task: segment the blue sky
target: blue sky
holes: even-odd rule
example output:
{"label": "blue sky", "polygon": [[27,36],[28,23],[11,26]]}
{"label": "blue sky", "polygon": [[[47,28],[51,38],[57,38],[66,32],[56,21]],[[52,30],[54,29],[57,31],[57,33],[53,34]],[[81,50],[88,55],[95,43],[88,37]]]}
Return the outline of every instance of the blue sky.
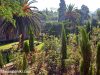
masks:
{"label": "blue sky", "polygon": [[[65,0],[66,4],[71,4],[69,3],[74,4],[76,4],[74,5],[80,9],[82,4],[86,5],[86,7],[87,5],[91,12],[92,11],[93,12],[94,11],[98,8],[100,8],[100,0]],[[38,2],[31,5],[34,6],[35,6],[39,8],[39,10],[42,10],[47,8],[50,9],[54,9],[52,10],[59,8],[59,4],[60,0],[37,0]]]}

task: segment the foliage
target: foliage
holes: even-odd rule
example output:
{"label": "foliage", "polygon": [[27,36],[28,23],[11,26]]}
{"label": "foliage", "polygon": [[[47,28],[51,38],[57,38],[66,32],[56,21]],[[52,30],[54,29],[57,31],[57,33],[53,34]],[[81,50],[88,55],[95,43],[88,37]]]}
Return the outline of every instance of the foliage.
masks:
{"label": "foliage", "polygon": [[91,25],[94,27],[97,27],[98,26],[98,22],[97,19],[92,19]]}
{"label": "foliage", "polygon": [[81,65],[82,67],[81,71],[81,75],[89,75],[89,71],[91,59],[91,49],[88,37],[88,35],[85,30],[85,29],[82,28],[81,31],[80,38],[81,36],[80,41],[80,45],[82,57],[82,65]]}
{"label": "foliage", "polygon": [[3,64],[4,66],[3,62],[3,58],[1,52],[0,53],[0,68],[3,68]]}
{"label": "foliage", "polygon": [[19,52],[16,56],[15,60],[14,64],[15,62],[15,66],[17,70],[22,70],[23,68],[22,64],[23,66],[23,54],[22,56]]}
{"label": "foliage", "polygon": [[[30,2],[27,2],[30,0],[18,0],[17,3],[19,3],[18,7],[22,7],[19,9],[20,8],[16,9],[13,9],[14,8],[18,8],[16,7],[18,6],[14,7],[16,6],[11,6],[13,5],[13,3],[12,4],[12,5],[9,5],[10,4],[12,3],[9,3],[9,1],[5,2],[7,1],[4,1],[2,4],[6,4],[7,4],[7,3],[8,2],[8,9],[9,8],[10,8],[9,11],[11,8],[12,11],[16,11],[14,13],[12,12],[10,13],[12,17],[9,18],[13,18],[13,19],[15,22],[15,27],[17,28],[15,28],[12,26],[10,30],[10,28],[8,24],[11,23],[10,25],[12,25],[13,25],[14,24],[10,22],[5,20],[4,18],[4,24],[2,24],[1,28],[2,26],[2,30],[1,31],[5,30],[9,30],[11,31],[4,31],[7,32],[11,33],[12,30],[14,33],[14,30],[17,34],[17,30],[20,36],[19,47],[19,48],[23,48],[24,38],[25,40],[25,35],[24,35],[27,31],[30,26],[34,29],[34,33],[37,35],[39,35],[40,29],[39,24],[40,26],[40,20],[39,19],[38,12],[34,12],[30,9],[32,8],[37,9],[36,7],[32,7],[29,5],[35,2],[34,0]],[[16,5],[16,2],[14,1],[10,0],[11,2],[14,2],[15,4]],[[19,11],[21,10],[22,11],[22,15],[21,12],[16,12]],[[4,15],[3,15],[4,17],[6,16]],[[7,11],[6,8],[5,10]],[[0,5],[2,6],[4,5]],[[4,10],[3,8],[2,10]],[[8,22],[10,23],[7,23]]]}
{"label": "foliage", "polygon": [[60,45],[59,44],[60,42],[58,38],[57,37],[45,35],[44,38],[44,45],[43,49],[46,51],[51,50],[55,50],[59,51]]}
{"label": "foliage", "polygon": [[97,56],[95,57],[97,57],[96,61],[96,65],[97,71],[96,75],[99,75],[100,73],[100,43],[99,41],[97,48]]}
{"label": "foliage", "polygon": [[16,0],[2,0],[0,6],[0,17],[2,17],[7,20],[14,24],[15,26],[15,22],[13,18],[13,14],[19,13],[19,15],[22,15],[23,13],[22,9],[21,11],[22,7],[21,8],[20,3]]}
{"label": "foliage", "polygon": [[76,26],[79,22],[80,17],[80,13],[76,11],[79,10],[74,6],[76,5],[70,4],[67,6],[66,16],[66,20],[67,20],[72,23],[70,24],[72,25],[76,24]]}
{"label": "foliage", "polygon": [[98,19],[100,20],[100,9],[98,9],[97,12]]}

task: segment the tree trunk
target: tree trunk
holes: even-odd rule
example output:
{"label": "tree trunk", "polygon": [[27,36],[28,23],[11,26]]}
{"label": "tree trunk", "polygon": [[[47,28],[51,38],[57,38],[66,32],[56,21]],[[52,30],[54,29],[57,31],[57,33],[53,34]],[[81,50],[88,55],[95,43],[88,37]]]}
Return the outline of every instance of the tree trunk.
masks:
{"label": "tree trunk", "polygon": [[21,31],[19,37],[19,48],[22,49],[23,49],[24,43],[24,33],[25,32]]}

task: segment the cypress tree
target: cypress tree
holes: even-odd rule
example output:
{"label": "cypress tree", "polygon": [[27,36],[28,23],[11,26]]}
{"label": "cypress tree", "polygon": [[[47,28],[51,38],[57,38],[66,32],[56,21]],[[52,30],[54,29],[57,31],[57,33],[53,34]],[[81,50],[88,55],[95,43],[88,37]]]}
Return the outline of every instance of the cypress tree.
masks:
{"label": "cypress tree", "polygon": [[30,34],[29,41],[29,45],[30,51],[34,51],[34,35],[32,29],[30,27],[29,32],[29,36]]}
{"label": "cypress tree", "polygon": [[83,60],[81,66],[81,75],[89,75],[89,71],[91,59],[91,50],[89,40],[88,35],[85,30],[85,29],[82,28],[81,30],[81,34],[80,45],[82,56]]}
{"label": "cypress tree", "polygon": [[100,43],[99,41],[97,48],[97,54],[96,65],[97,71],[96,75],[100,75]]}
{"label": "cypress tree", "polygon": [[0,68],[3,68],[3,57],[0,51]]}
{"label": "cypress tree", "polygon": [[62,75],[64,73],[65,69],[65,60],[67,57],[67,48],[66,43],[67,43],[66,39],[66,35],[64,27],[64,25],[62,25],[62,41],[61,54],[61,67],[62,71],[61,69]]}

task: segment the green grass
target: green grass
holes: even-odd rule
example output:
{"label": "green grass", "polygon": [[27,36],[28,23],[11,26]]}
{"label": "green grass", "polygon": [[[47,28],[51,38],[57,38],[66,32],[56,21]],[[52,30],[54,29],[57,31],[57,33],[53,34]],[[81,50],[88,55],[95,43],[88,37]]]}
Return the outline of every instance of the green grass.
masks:
{"label": "green grass", "polygon": [[17,42],[13,42],[15,43],[12,43],[0,46],[0,50],[4,50],[8,49],[12,47],[12,45],[17,44],[19,43]]}
{"label": "green grass", "polygon": [[38,50],[42,50],[42,49],[44,45],[44,43],[39,44],[41,45],[36,46],[37,51]]}
{"label": "green grass", "polygon": [[[13,47],[13,45],[18,44],[18,42],[13,42],[15,43],[11,43],[3,45],[0,46],[0,50],[5,50],[9,49]],[[40,42],[41,43],[37,46],[35,47],[39,50],[42,49],[42,48],[44,44]],[[24,40],[28,42],[30,41],[28,40]],[[36,44],[38,41],[35,41]]]}

